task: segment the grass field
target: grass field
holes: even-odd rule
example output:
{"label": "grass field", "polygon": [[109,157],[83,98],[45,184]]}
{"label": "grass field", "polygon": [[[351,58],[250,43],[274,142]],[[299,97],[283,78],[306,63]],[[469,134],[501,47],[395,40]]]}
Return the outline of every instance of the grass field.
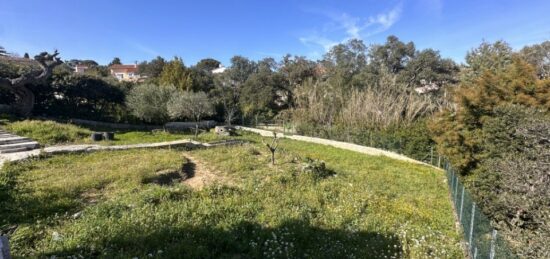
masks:
{"label": "grass field", "polygon": [[[237,146],[195,150],[138,150],[52,156],[16,164],[8,164],[0,173],[0,231],[9,234],[13,254],[18,257],[71,256],[117,258],[148,257],[189,258],[459,258],[463,258],[459,236],[455,229],[452,211],[442,172],[429,167],[378,157],[371,157],[340,149],[282,139],[274,167],[269,164],[269,154],[258,136],[243,133],[239,138],[247,140],[251,143]],[[205,188],[195,189],[180,181],[159,185],[155,180],[161,172],[177,170],[183,166],[191,170],[196,167],[208,168],[214,176]],[[302,170],[306,158],[323,160],[333,175],[322,178]]]}
{"label": "grass field", "polygon": [[[147,130],[139,131],[104,129],[99,129],[52,121],[36,120],[26,120],[22,121],[4,121],[2,126],[9,132],[22,136],[31,138],[43,145],[51,146],[52,145],[79,144],[87,144],[116,145],[146,143],[160,142],[187,139],[194,139],[194,134],[190,132],[184,133],[170,133],[159,131],[152,132]],[[90,136],[93,131],[110,131],[115,133],[115,139],[112,141],[103,141],[95,142],[91,141]],[[199,141],[209,141],[214,139],[213,134],[200,134],[197,139]]]}

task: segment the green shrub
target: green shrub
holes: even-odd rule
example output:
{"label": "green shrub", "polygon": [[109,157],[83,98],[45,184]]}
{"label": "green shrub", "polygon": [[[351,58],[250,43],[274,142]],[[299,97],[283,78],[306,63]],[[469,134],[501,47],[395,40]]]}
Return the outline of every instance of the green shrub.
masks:
{"label": "green shrub", "polygon": [[327,168],[324,161],[316,159],[306,158],[302,168],[302,172],[305,173],[310,174],[315,179],[320,179],[328,177],[334,175],[335,173],[331,170]]}
{"label": "green shrub", "polygon": [[25,120],[7,124],[4,128],[10,132],[21,136],[28,137],[37,141],[42,144],[56,144],[69,142],[73,142],[85,138],[91,134],[91,131],[71,124],[64,124],[51,121],[29,120]]}

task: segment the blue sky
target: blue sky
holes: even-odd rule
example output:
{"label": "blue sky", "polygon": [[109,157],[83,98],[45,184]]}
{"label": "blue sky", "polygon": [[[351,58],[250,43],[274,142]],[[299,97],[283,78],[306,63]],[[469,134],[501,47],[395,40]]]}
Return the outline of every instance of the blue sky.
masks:
{"label": "blue sky", "polygon": [[395,35],[404,41],[414,41],[418,48],[433,48],[439,50],[443,56],[462,62],[466,51],[479,45],[483,40],[492,41],[503,39],[516,48],[550,39],[550,0],[465,0],[461,1],[429,0],[364,0],[360,1],[286,0],[169,1],[161,0],[152,1],[76,0],[69,1],[17,0],[0,0],[0,45],[10,51],[22,54],[27,52],[33,55],[40,51],[58,49],[63,59],[93,59],[104,65],[117,55],[125,63],[150,59],[158,55],[169,59],[176,55],[181,57],[188,66],[203,58],[212,57],[227,64],[230,57],[237,54],[257,59],[269,56],[279,58],[286,53],[302,55],[315,59],[321,58],[326,49],[333,45],[353,37],[360,38],[368,45],[383,42],[388,35]]}

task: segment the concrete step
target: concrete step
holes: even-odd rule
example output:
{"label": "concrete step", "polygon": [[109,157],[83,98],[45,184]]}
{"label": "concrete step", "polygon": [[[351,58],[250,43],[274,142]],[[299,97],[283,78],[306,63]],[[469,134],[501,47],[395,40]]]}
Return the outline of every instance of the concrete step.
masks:
{"label": "concrete step", "polygon": [[30,139],[25,137],[14,136],[12,137],[4,138],[0,138],[0,146],[2,145],[19,143],[32,142],[34,141]]}
{"label": "concrete step", "polygon": [[34,148],[22,147],[18,147],[20,148],[13,148],[2,150],[0,150],[0,154],[5,154],[12,153],[23,152],[27,151],[34,150]]}
{"label": "concrete step", "polygon": [[23,148],[26,150],[30,150],[35,149],[40,147],[39,143],[35,142],[37,141],[32,141],[30,142],[26,142],[10,144],[0,145],[0,153],[6,153],[3,151],[6,151],[16,149]]}

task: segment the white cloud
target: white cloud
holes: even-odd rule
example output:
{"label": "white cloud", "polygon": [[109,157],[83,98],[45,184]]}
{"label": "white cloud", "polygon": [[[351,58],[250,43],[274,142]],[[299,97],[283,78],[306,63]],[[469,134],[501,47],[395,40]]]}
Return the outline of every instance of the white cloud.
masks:
{"label": "white cloud", "polygon": [[[387,12],[378,14],[367,18],[354,17],[346,13],[334,14],[336,13],[324,13],[324,15],[330,18],[331,24],[335,24],[331,30],[323,30],[323,33],[316,32],[312,34],[298,38],[303,45],[321,47],[326,51],[335,45],[354,38],[362,39],[387,30],[393,26],[400,18],[402,10],[402,4],[399,4]],[[339,39],[333,39],[327,35],[339,35],[345,35]]]}
{"label": "white cloud", "polygon": [[305,45],[315,45],[323,47],[324,51],[328,50],[335,45],[339,43],[338,42],[330,40],[330,39],[320,36],[312,35],[313,36],[301,37],[299,38],[300,42],[301,42]]}
{"label": "white cloud", "polygon": [[369,20],[369,25],[376,25],[376,24],[380,25],[382,30],[386,30],[390,28],[391,26],[397,22],[400,17],[401,11],[401,5],[398,5],[391,10],[387,13],[383,14],[379,14],[375,17],[370,17]]}

